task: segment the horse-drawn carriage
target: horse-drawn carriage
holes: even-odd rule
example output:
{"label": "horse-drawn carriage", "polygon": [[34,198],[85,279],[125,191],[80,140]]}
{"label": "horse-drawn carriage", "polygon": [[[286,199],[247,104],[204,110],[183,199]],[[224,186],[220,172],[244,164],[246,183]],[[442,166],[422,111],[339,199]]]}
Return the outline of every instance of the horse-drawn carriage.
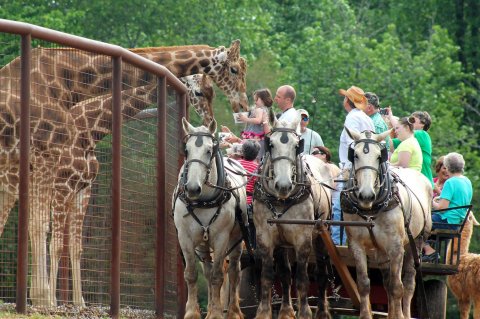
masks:
{"label": "horse-drawn carriage", "polygon": [[[300,156],[301,141],[295,130],[297,123],[279,123],[275,121],[273,130],[265,140],[266,152],[260,177],[255,186],[253,218],[256,235],[255,258],[251,258],[250,250],[246,251],[241,263],[242,281],[238,282],[239,256],[236,246],[241,232],[244,239],[249,237],[244,226],[245,212],[242,207],[245,194],[241,179],[229,185],[218,182],[224,179],[218,167],[223,161],[215,158],[217,145],[213,129],[191,127],[185,122],[187,158],[174,201],[181,211],[175,211],[176,224],[187,265],[185,277],[189,286],[189,300],[187,304],[187,317],[197,318],[198,310],[196,303],[196,273],[192,273],[192,265],[196,246],[206,246],[204,252],[223,257],[226,251],[234,253],[228,268],[230,282],[227,318],[238,318],[239,305],[248,318],[272,318],[274,312],[281,318],[312,318],[311,308],[316,308],[315,318],[330,318],[330,313],[360,314],[363,318],[378,317],[388,311],[390,318],[418,317],[425,318],[445,318],[446,302],[446,285],[439,279],[424,281],[423,276],[452,274],[456,272],[459,258],[447,250],[447,243],[454,239],[459,247],[460,235],[463,224],[453,231],[435,231],[437,251],[441,252],[442,258],[431,264],[421,264],[419,256],[424,239],[429,236],[431,225],[431,185],[420,173],[406,169],[393,170],[389,168],[381,141],[386,135],[349,132],[355,141],[350,156],[353,166],[343,196],[353,196],[342,201],[342,209],[348,211],[350,202],[355,201],[354,213],[344,215],[344,221],[331,221],[328,217],[331,205],[330,186],[331,178],[326,168],[311,156]],[[220,318],[221,263],[215,257],[206,274],[209,285],[208,318]],[[220,206],[194,205],[185,198],[193,195],[200,200],[205,188],[215,195],[229,189],[236,191],[229,198],[220,198]],[[328,228],[332,224],[346,226],[350,248],[333,245]],[[224,209],[228,213],[220,216],[219,211]],[[212,223],[220,218],[225,219],[220,223]],[[292,279],[297,289],[291,289]],[[292,297],[297,300],[294,308]],[[240,284],[240,299],[237,293]],[[384,200],[379,204],[376,198]],[[374,215],[364,213],[374,211]]]}

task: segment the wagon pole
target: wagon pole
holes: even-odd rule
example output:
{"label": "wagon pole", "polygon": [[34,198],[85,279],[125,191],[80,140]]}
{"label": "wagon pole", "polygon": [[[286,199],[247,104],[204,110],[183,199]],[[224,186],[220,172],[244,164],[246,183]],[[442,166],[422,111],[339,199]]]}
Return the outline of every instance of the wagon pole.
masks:
{"label": "wagon pole", "polygon": [[332,239],[325,225],[355,226],[373,227],[375,222],[350,222],[344,221],[318,220],[299,220],[277,219],[268,219],[266,223],[273,224],[290,224],[313,225],[317,228],[322,239],[327,249],[329,255],[339,275],[350,298],[352,303],[357,310],[360,306],[360,299],[357,286],[350,273],[346,265],[342,260]]}

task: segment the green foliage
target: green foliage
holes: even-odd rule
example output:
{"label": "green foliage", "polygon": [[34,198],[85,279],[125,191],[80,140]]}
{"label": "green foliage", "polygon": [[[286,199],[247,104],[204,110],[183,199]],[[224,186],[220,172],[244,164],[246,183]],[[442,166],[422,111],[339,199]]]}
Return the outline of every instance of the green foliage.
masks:
{"label": "green foliage", "polygon": [[[345,115],[337,89],[356,85],[379,95],[382,106],[391,105],[395,115],[404,116],[416,110],[428,111],[434,121],[429,132],[433,142],[433,159],[451,151],[463,153],[467,163],[466,174],[473,182],[475,194],[479,189],[480,167],[478,133],[480,129],[480,77],[478,51],[480,18],[477,13],[479,5],[477,0],[454,1],[442,0],[410,1],[404,0],[278,0],[210,1],[100,0],[96,1],[76,0],[52,1],[23,0],[6,2],[0,4],[0,16],[14,20],[23,21],[127,47],[165,46],[190,44],[227,45],[236,38],[242,39],[242,55],[246,57],[249,65],[247,76],[249,98],[255,89],[269,87],[274,95],[279,84],[291,83],[297,91],[296,107],[307,108],[312,118],[310,126],[321,134],[326,145],[332,150],[335,162],[337,158],[338,141]],[[229,103],[218,89],[213,109],[217,122],[228,126],[238,134],[242,127],[233,123]],[[2,37],[2,61],[8,62],[18,54],[18,37]],[[471,246],[472,251],[480,250],[480,237],[475,233]],[[192,112],[189,117],[196,126],[201,122]],[[474,198],[475,208],[480,203]]]}

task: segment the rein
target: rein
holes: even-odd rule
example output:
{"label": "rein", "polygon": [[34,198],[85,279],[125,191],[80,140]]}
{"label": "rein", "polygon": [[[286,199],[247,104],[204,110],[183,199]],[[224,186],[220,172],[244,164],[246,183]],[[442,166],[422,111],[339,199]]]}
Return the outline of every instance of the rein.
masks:
{"label": "rein", "polygon": [[[234,191],[245,186],[246,182],[235,187],[232,187],[231,182],[226,177],[222,154],[220,153],[218,142],[212,134],[199,132],[186,135],[184,142],[193,136],[205,136],[211,138],[214,143],[211,157],[208,163],[197,159],[193,159],[185,161],[184,168],[180,180],[181,182],[175,195],[174,204],[172,214],[175,210],[176,199],[180,199],[186,206],[188,213],[182,217],[186,217],[190,215],[203,230],[203,239],[206,243],[209,239],[209,231],[210,227],[216,220],[220,214],[223,204],[230,200],[233,195],[236,201],[235,208],[235,219],[239,226],[249,254],[252,259],[253,250],[251,246],[247,228],[243,221],[242,212],[239,195]],[[187,179],[189,163],[197,162],[203,165],[207,168],[207,173],[203,184],[211,187],[215,189],[214,194],[208,200],[194,201],[187,198],[185,191],[185,187]],[[217,208],[214,214],[210,219],[207,225],[203,225],[201,221],[195,213],[194,209],[201,208],[216,208]],[[211,183],[209,179],[214,159],[215,161],[217,176],[217,184]],[[227,251],[227,255],[241,242],[241,240]]]}
{"label": "rein", "polygon": [[[259,168],[268,173],[266,174],[261,174],[255,183],[253,195],[254,199],[260,201],[265,204],[272,213],[274,219],[279,219],[293,206],[311,196],[311,183],[306,180],[306,175],[304,171],[304,165],[300,155],[303,150],[303,146],[300,142],[296,150],[296,155],[294,159],[287,156],[278,156],[274,158],[271,158],[271,149],[270,138],[273,133],[280,132],[292,133],[298,138],[300,138],[294,129],[284,128],[276,128],[266,135],[265,140],[266,151],[263,160],[264,163]],[[295,187],[290,197],[286,199],[280,199],[274,190],[269,187],[268,182],[269,180],[273,180],[273,169],[272,164],[280,160],[286,160],[294,165],[294,170]],[[282,206],[283,208],[279,213],[275,207],[276,206]]]}

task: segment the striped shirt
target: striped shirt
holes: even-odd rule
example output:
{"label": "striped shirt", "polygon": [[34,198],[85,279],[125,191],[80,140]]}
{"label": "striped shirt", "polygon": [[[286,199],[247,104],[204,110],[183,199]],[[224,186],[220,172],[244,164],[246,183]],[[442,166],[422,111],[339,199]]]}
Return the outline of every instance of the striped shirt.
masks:
{"label": "striped shirt", "polygon": [[[251,204],[252,202],[254,187],[256,177],[246,177],[248,178],[248,182],[246,186],[247,198],[247,204]],[[243,166],[248,173],[252,173],[257,169],[258,165],[258,164],[255,160],[251,161],[248,161],[243,159],[239,159],[240,164]]]}

